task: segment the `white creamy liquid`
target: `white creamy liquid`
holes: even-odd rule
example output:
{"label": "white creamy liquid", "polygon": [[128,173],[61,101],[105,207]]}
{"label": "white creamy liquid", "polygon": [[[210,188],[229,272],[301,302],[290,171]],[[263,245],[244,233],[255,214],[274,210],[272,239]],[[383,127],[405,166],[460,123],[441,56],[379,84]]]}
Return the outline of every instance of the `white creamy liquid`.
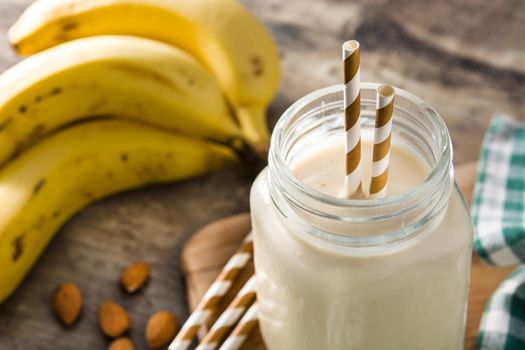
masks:
{"label": "white creamy liquid", "polygon": [[[261,330],[269,350],[380,350],[439,349],[448,350],[463,349],[463,344],[472,237],[470,217],[459,192],[454,190],[441,218],[434,224],[407,242],[383,249],[364,252],[356,248],[341,247],[318,239],[313,239],[286,221],[275,207],[268,190],[267,172],[263,171],[254,184],[251,195],[252,218],[255,243],[255,262],[258,281],[259,311]],[[291,168],[295,175],[310,187],[335,197],[341,193],[344,182],[344,144],[340,143],[321,145],[305,156],[293,161]],[[392,145],[388,187],[388,195],[403,193],[421,182],[429,172],[428,166],[408,151]],[[363,187],[368,188],[371,163],[371,144],[364,142],[363,147]]]}
{"label": "white creamy liquid", "polygon": [[[290,166],[295,176],[310,187],[314,189],[329,195],[339,197],[343,191],[345,178],[344,145],[342,142],[336,142],[324,146],[313,153],[307,154]],[[394,146],[390,156],[389,177],[387,191],[387,195],[393,195],[405,192],[424,180],[429,171],[427,166],[423,162],[416,159],[407,151],[400,147]],[[372,155],[373,145],[369,142],[362,142],[362,184],[365,191],[369,188],[372,164]]]}

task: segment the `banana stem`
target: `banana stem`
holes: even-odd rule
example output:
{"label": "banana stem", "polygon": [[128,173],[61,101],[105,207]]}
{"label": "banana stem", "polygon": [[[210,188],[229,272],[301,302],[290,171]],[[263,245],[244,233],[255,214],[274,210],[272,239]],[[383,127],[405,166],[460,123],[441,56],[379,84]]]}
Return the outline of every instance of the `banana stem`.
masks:
{"label": "banana stem", "polygon": [[267,125],[265,109],[264,107],[250,105],[248,106],[240,106],[235,109],[235,112],[240,125],[241,130],[246,139],[254,148],[260,156],[265,157],[268,151],[270,135],[269,130]]}

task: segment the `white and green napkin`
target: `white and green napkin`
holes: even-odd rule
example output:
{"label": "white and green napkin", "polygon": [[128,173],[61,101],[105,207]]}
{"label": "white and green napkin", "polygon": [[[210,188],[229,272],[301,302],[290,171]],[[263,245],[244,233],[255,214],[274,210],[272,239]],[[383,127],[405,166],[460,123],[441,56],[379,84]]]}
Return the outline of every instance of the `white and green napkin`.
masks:
{"label": "white and green napkin", "polygon": [[[493,118],[484,138],[473,199],[472,213],[475,231],[474,242],[474,249],[486,263],[501,266],[507,266],[525,263],[525,123],[515,121],[506,116],[498,115]],[[483,350],[525,350],[525,265],[520,265],[498,288],[490,300],[482,317],[476,348]]]}

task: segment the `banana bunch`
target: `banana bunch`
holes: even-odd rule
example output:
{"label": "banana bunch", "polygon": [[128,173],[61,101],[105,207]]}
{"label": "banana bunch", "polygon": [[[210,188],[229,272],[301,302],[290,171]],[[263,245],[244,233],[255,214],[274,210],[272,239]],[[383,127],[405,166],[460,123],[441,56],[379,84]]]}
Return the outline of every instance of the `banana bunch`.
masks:
{"label": "banana bunch", "polygon": [[22,55],[32,54],[70,40],[97,35],[109,35],[114,34],[139,36],[158,40],[178,47],[192,54],[213,73],[233,109],[236,118],[245,137],[254,145],[263,147],[268,143],[269,135],[265,117],[265,110],[276,91],[279,81],[279,57],[274,42],[265,29],[254,17],[235,0],[36,0],[24,13],[8,32],[9,39],[14,48]]}
{"label": "banana bunch", "polygon": [[9,39],[19,54],[30,56],[0,75],[0,278],[0,303],[15,290],[59,227],[74,213],[94,201],[117,192],[150,184],[176,181],[209,172],[239,161],[237,151],[247,143],[260,152],[267,147],[269,136],[264,113],[277,88],[279,77],[278,51],[263,26],[235,0],[36,0],[22,15],[9,31]]}
{"label": "banana bunch", "polygon": [[45,135],[59,128],[83,119],[101,116],[117,116],[155,125],[189,135],[211,139],[226,143],[240,136],[240,131],[230,114],[220,89],[215,80],[193,57],[177,48],[153,40],[135,37],[113,36],[98,36],[78,40],[51,48],[21,62],[0,76],[0,166]]}

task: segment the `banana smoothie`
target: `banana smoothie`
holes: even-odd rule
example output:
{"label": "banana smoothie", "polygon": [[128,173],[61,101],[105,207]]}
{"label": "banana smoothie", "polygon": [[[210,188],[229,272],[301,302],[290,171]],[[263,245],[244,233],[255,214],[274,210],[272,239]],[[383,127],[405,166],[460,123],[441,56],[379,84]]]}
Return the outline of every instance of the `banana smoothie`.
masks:
{"label": "banana smoothie", "polygon": [[[472,239],[470,216],[460,193],[454,185],[450,141],[442,120],[437,116],[424,114],[429,108],[412,95],[401,91],[397,104],[404,109],[396,112],[391,151],[387,198],[374,200],[349,200],[340,198],[344,185],[344,141],[339,129],[340,91],[335,87],[307,96],[291,107],[276,127],[268,168],[261,173],[252,188],[251,201],[260,324],[264,340],[270,350],[300,349],[304,350],[393,349],[462,349],[464,334]],[[370,181],[372,145],[371,128],[372,110],[367,108],[368,89],[362,87],[363,116],[362,169],[363,188],[367,189]]]}

